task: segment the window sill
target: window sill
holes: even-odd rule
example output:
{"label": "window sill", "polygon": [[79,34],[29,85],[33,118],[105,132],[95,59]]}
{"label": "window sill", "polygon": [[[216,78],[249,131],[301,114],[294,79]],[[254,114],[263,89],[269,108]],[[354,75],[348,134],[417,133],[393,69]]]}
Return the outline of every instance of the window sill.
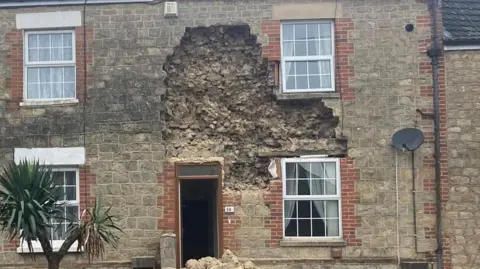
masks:
{"label": "window sill", "polygon": [[[30,252],[27,245],[25,244],[22,246],[17,247],[17,253],[23,254],[36,253],[44,253],[42,247],[37,243],[33,243],[33,252]],[[52,249],[53,247],[53,252],[57,252],[60,250],[62,241],[59,243],[53,243]],[[78,254],[77,247],[77,243],[74,243],[69,249],[67,252],[69,253],[73,253],[77,252]],[[83,250],[79,251],[82,252]]]}
{"label": "window sill", "polygon": [[294,240],[284,239],[280,241],[280,246],[283,247],[346,247],[346,242],[340,239],[330,240],[324,239],[326,240],[310,240],[306,239],[300,240]]}
{"label": "window sill", "polygon": [[78,99],[67,99],[65,100],[54,100],[36,101],[30,100],[22,102],[21,101],[19,105],[22,107],[38,107],[51,106],[55,106],[68,105],[80,103]]}
{"label": "window sill", "polygon": [[276,96],[277,100],[291,100],[320,99],[335,99],[340,98],[340,94],[337,92],[310,92],[312,93],[307,92],[303,92],[301,93],[277,93]]}

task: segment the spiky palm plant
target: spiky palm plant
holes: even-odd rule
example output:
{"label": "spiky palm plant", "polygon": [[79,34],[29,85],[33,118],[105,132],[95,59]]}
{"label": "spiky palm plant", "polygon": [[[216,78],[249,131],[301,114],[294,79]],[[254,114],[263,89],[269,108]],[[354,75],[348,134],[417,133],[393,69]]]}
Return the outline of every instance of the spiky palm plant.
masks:
{"label": "spiky palm plant", "polygon": [[51,170],[37,162],[30,163],[25,160],[18,164],[12,163],[3,167],[3,171],[0,171],[0,228],[7,236],[10,241],[18,237],[21,242],[26,242],[30,253],[33,253],[32,241],[36,241],[40,243],[47,261],[49,269],[58,269],[61,261],[73,244],[78,241],[78,251],[84,251],[90,262],[92,258],[102,257],[105,250],[104,243],[109,244],[116,248],[119,238],[113,231],[122,231],[115,223],[115,219],[110,213],[110,208],[103,210],[100,201],[96,200],[93,210],[85,209],[80,220],[73,216],[68,216],[59,220],[70,223],[65,240],[58,251],[53,250],[49,236],[52,228],[50,220],[57,219],[64,209],[63,205],[58,202],[64,200],[60,195],[59,186],[55,186]]}

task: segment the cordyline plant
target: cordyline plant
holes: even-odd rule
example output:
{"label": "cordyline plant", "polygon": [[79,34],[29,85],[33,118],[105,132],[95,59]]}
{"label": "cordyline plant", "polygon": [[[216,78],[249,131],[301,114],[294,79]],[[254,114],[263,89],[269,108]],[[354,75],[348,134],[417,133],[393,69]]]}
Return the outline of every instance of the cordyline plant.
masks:
{"label": "cordyline plant", "polygon": [[[80,220],[75,216],[70,216],[59,218],[59,214],[63,215],[65,208],[61,202],[64,198],[60,196],[60,186],[55,186],[51,169],[36,162],[29,163],[25,160],[18,164],[12,163],[3,167],[3,171],[0,171],[0,228],[7,236],[9,240],[20,239],[21,243],[26,243],[29,251],[34,259],[32,241],[39,241],[48,264],[48,269],[60,269],[60,262],[74,243],[78,242],[77,252],[83,252],[87,255],[89,262],[94,258],[103,258],[106,243],[116,248],[119,238],[115,233],[116,231],[123,232],[115,223],[115,217],[110,214],[110,208],[104,210],[98,199],[92,209],[85,209]],[[54,219],[59,222],[69,223],[65,239],[59,250],[55,252],[52,247],[50,235],[53,227],[51,223]]]}

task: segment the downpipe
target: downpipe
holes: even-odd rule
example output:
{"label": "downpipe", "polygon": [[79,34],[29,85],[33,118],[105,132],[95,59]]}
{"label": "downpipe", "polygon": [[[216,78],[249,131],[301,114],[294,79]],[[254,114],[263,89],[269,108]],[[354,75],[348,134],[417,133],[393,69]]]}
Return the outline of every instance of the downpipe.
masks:
{"label": "downpipe", "polygon": [[438,0],[430,0],[430,7],[432,22],[432,48],[426,54],[431,58],[431,62],[433,75],[433,110],[434,132],[434,149],[435,171],[436,216],[436,242],[437,240],[436,259],[437,269],[443,269],[443,250],[442,203],[440,158],[441,160],[440,143],[440,126],[439,103],[439,58],[441,55],[441,50],[439,46],[438,37],[437,17],[438,5]]}

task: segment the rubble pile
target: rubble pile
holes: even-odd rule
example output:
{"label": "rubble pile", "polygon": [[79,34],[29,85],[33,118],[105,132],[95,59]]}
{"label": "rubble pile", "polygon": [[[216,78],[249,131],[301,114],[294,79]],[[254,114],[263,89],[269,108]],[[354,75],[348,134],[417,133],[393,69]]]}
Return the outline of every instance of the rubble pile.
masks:
{"label": "rubble pile", "polygon": [[240,262],[238,258],[229,250],[226,250],[222,256],[221,260],[211,257],[205,257],[198,260],[192,259],[187,261],[185,265],[186,269],[256,269],[255,265],[251,261],[243,262],[245,263]]}

